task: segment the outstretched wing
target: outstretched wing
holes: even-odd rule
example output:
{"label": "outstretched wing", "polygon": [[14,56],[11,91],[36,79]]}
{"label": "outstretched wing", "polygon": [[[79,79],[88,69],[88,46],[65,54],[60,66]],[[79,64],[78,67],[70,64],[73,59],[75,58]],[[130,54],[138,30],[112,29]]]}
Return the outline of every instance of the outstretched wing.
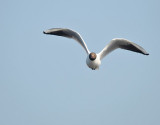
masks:
{"label": "outstretched wing", "polygon": [[47,34],[61,36],[74,39],[75,40],[79,42],[77,43],[81,43],[80,44],[85,50],[88,55],[90,53],[85,42],[83,40],[79,33],[76,32],[70,29],[58,28],[54,28],[50,29],[42,32],[45,34]]}
{"label": "outstretched wing", "polygon": [[124,49],[139,53],[146,55],[149,55],[149,53],[148,53],[140,46],[128,40],[121,38],[117,38],[112,40],[111,41],[99,54],[100,55],[100,59],[102,59],[108,54],[114,50],[118,48]]}

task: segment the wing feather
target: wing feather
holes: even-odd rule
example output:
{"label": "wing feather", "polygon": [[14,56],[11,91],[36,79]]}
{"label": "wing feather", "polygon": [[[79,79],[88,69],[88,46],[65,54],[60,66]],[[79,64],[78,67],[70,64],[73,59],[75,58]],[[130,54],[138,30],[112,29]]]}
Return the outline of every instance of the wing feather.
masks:
{"label": "wing feather", "polygon": [[102,59],[108,54],[114,50],[118,48],[124,49],[139,53],[146,55],[149,55],[149,53],[148,53],[140,46],[128,40],[121,38],[117,38],[112,40],[111,41],[99,54],[100,55],[100,59]]}
{"label": "wing feather", "polygon": [[88,49],[86,44],[80,35],[80,34],[70,29],[58,28],[53,28],[45,31],[43,31],[44,34],[48,34],[53,35],[61,36],[74,39],[75,40],[79,43],[80,43],[80,44],[85,50],[88,55],[90,53]]}

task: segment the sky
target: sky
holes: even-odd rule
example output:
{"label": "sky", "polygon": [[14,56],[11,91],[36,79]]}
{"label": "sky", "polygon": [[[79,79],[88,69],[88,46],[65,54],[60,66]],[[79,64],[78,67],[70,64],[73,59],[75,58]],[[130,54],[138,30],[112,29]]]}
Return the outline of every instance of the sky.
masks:
{"label": "sky", "polygon": [[[0,0],[0,52],[0,124],[3,125],[118,125],[160,125],[160,60],[159,56],[160,52],[160,1],[156,0],[77,0],[45,0],[41,1],[37,0]],[[94,71],[88,68],[86,64],[86,54],[83,48],[74,40],[61,37],[43,34],[43,31],[52,28],[70,28],[80,33],[87,45],[90,51],[98,53],[114,38],[124,38],[130,40],[143,47],[150,55],[148,56],[121,49],[115,50],[103,59],[99,70]]]}

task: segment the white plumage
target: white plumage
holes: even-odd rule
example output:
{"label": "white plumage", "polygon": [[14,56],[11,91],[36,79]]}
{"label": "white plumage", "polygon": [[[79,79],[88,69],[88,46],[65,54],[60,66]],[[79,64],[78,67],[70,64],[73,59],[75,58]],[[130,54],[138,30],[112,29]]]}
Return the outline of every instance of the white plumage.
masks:
{"label": "white plumage", "polygon": [[106,45],[104,49],[99,53],[97,54],[93,52],[90,52],[86,44],[80,35],[80,34],[70,29],[58,28],[54,28],[47,30],[42,33],[47,34],[48,34],[61,36],[74,39],[75,40],[83,47],[87,54],[87,57],[86,62],[89,68],[94,69],[92,70],[98,69],[101,63],[101,60],[107,55],[114,50],[118,48],[129,50],[131,51],[140,53],[145,55],[149,55],[149,53],[148,53],[140,46],[128,40],[121,38],[112,39],[110,43]]}

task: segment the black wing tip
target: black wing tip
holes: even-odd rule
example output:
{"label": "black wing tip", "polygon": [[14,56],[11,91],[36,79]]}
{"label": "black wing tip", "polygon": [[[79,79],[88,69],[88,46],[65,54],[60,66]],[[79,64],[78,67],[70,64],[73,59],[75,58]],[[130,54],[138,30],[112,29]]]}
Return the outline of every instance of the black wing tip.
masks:
{"label": "black wing tip", "polygon": [[43,32],[44,34],[48,34],[44,31]]}
{"label": "black wing tip", "polygon": [[148,56],[149,54],[150,53],[145,53],[143,54]]}
{"label": "black wing tip", "polygon": [[48,31],[43,31],[43,34],[48,34],[46,35],[51,34],[51,33],[46,32]]}
{"label": "black wing tip", "polygon": [[149,55],[149,53],[144,54],[147,55]]}

